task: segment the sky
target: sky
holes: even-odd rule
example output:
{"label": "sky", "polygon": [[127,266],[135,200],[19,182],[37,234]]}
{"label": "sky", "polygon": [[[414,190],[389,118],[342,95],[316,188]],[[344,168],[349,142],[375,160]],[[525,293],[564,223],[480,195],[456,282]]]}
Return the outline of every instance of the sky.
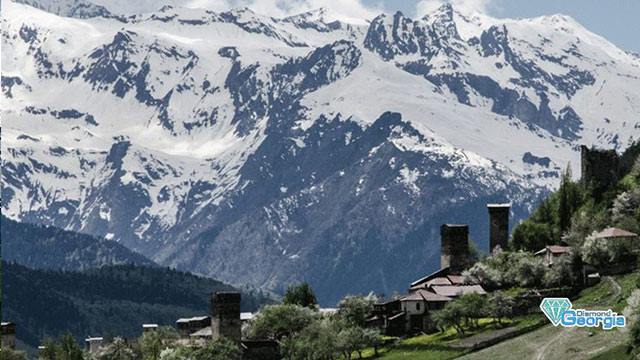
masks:
{"label": "sky", "polygon": [[[640,0],[450,0],[456,6],[462,6],[500,18],[524,18],[561,13],[572,17],[591,31],[602,36],[623,49],[640,53]],[[382,0],[362,0],[364,5],[378,8],[382,7],[389,12],[399,10],[408,15],[416,16],[419,9],[434,3],[441,3],[441,0]]]}

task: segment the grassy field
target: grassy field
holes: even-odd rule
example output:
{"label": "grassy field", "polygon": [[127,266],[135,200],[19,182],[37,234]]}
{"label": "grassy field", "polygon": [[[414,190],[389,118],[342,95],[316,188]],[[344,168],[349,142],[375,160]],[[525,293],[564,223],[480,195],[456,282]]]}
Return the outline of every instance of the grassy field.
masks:
{"label": "grassy field", "polygon": [[[468,355],[460,358],[465,360],[500,359],[538,360],[545,359],[622,359],[631,359],[628,355],[624,353],[624,344],[627,340],[627,334],[616,329],[608,331],[598,329],[588,330],[576,328],[569,329],[548,325],[543,328]],[[610,308],[620,313],[626,304],[626,299],[635,288],[640,274],[637,272],[614,277],[613,280],[607,279],[590,288],[583,290],[573,302],[574,307],[595,308]]]}
{"label": "grassy field", "polygon": [[[478,329],[467,329],[463,338],[459,337],[452,327],[445,332],[418,336],[406,339],[400,340],[392,347],[379,350],[377,358],[386,360],[405,359],[427,359],[444,360],[457,358],[469,352],[470,350],[455,347],[462,340],[469,339],[482,334],[486,334],[507,327],[518,329],[529,327],[540,321],[541,317],[537,315],[518,317],[512,320],[503,321],[502,325],[496,324],[493,319],[480,319]],[[372,349],[368,349],[363,352],[363,358],[376,358]]]}
{"label": "grassy field", "polygon": [[549,325],[537,330],[468,355],[461,358],[467,360],[496,359],[496,360],[505,359],[534,360],[547,359],[589,359],[611,347],[621,344],[626,340],[626,336],[617,330],[607,331],[589,331],[577,328],[557,328]]}
{"label": "grassy field", "polygon": [[634,357],[626,352],[627,346],[625,345],[619,345],[614,347],[591,358],[590,360],[634,360]]}

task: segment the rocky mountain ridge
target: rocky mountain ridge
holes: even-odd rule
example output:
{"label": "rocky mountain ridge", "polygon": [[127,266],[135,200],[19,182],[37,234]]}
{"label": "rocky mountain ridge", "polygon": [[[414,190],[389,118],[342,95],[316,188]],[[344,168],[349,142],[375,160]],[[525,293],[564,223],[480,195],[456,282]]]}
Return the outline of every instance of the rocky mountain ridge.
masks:
{"label": "rocky mountain ridge", "polygon": [[3,214],[15,220],[52,225],[114,240],[158,262],[231,282],[278,291],[289,282],[307,280],[317,289],[322,302],[332,302],[348,291],[391,292],[402,288],[414,277],[437,268],[439,249],[438,226],[444,222],[467,222],[480,249],[487,245],[486,202],[512,201],[514,220],[525,217],[544,194],[557,185],[560,172],[571,162],[576,167],[580,143],[623,149],[640,136],[640,61],[564,16],[517,20],[494,19],[445,6],[421,19],[382,14],[365,26],[327,20],[320,11],[280,19],[261,15],[245,8],[221,12],[166,6],[152,13],[61,17],[27,5],[4,0],[2,25],[3,157]]}

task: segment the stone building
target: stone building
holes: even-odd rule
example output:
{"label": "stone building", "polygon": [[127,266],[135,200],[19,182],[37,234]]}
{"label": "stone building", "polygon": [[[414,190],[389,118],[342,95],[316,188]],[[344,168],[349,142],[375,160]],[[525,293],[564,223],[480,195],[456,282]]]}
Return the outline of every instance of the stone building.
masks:
{"label": "stone building", "polygon": [[468,225],[444,224],[441,228],[441,269],[411,283],[407,294],[402,296],[375,304],[373,314],[367,321],[367,326],[379,328],[383,334],[391,336],[400,336],[424,332],[431,332],[437,330],[431,318],[431,311],[442,309],[446,303],[462,295],[470,293],[487,294],[479,284],[466,284],[461,274],[470,264],[470,257],[468,231]]}
{"label": "stone building", "polygon": [[211,316],[200,316],[188,318],[181,318],[176,321],[176,327],[179,333],[182,338],[189,338],[193,334],[201,330],[211,326]]}
{"label": "stone building", "polygon": [[509,233],[509,216],[511,204],[506,203],[504,204],[487,204],[490,220],[489,229],[490,227],[489,251],[492,252],[498,247],[503,250],[508,249]]}
{"label": "stone building", "polygon": [[240,344],[241,338],[241,319],[240,315],[241,311],[240,306],[241,300],[241,296],[239,292],[215,292],[211,298],[211,325],[212,337],[214,340],[223,337]]}
{"label": "stone building", "polygon": [[586,186],[591,188],[594,196],[598,198],[609,188],[619,180],[620,172],[620,159],[615,150],[604,150],[588,147],[583,145],[581,148],[581,182]]}
{"label": "stone building", "polygon": [[94,354],[98,352],[104,345],[104,338],[102,337],[90,337],[84,340],[88,351],[90,354]]}
{"label": "stone building", "polygon": [[1,322],[2,339],[1,344],[3,348],[15,349],[16,341],[16,336],[15,338],[16,330],[16,325],[11,322]]}
{"label": "stone building", "polygon": [[[216,292],[211,295],[211,317],[198,317],[178,320],[177,324],[183,327],[181,334],[185,331],[190,331],[208,322],[211,323],[188,335],[192,339],[199,339],[204,341],[216,340],[224,337],[237,343],[242,351],[244,360],[273,360],[280,359],[280,353],[278,343],[272,340],[252,339],[241,339],[242,314],[240,310],[241,296],[240,292]],[[250,321],[248,316],[245,312],[245,321]]]}
{"label": "stone building", "polygon": [[453,273],[458,273],[468,267],[470,254],[469,250],[468,239],[469,230],[468,225],[456,224],[443,224],[441,227],[441,268],[450,268]]}

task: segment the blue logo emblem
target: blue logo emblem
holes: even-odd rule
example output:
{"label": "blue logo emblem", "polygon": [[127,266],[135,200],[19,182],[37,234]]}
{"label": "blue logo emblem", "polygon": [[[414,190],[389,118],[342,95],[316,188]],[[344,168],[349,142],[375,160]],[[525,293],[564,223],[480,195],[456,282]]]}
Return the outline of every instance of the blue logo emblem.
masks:
{"label": "blue logo emblem", "polygon": [[559,325],[566,310],[570,309],[573,306],[568,298],[544,298],[540,305],[540,308],[542,311],[555,327]]}
{"label": "blue logo emblem", "polygon": [[544,298],[540,305],[541,310],[554,326],[560,325],[564,327],[601,327],[605,330],[610,330],[616,327],[623,327],[627,324],[625,317],[614,312],[610,309],[606,310],[595,310],[573,309],[571,301],[567,298]]}

